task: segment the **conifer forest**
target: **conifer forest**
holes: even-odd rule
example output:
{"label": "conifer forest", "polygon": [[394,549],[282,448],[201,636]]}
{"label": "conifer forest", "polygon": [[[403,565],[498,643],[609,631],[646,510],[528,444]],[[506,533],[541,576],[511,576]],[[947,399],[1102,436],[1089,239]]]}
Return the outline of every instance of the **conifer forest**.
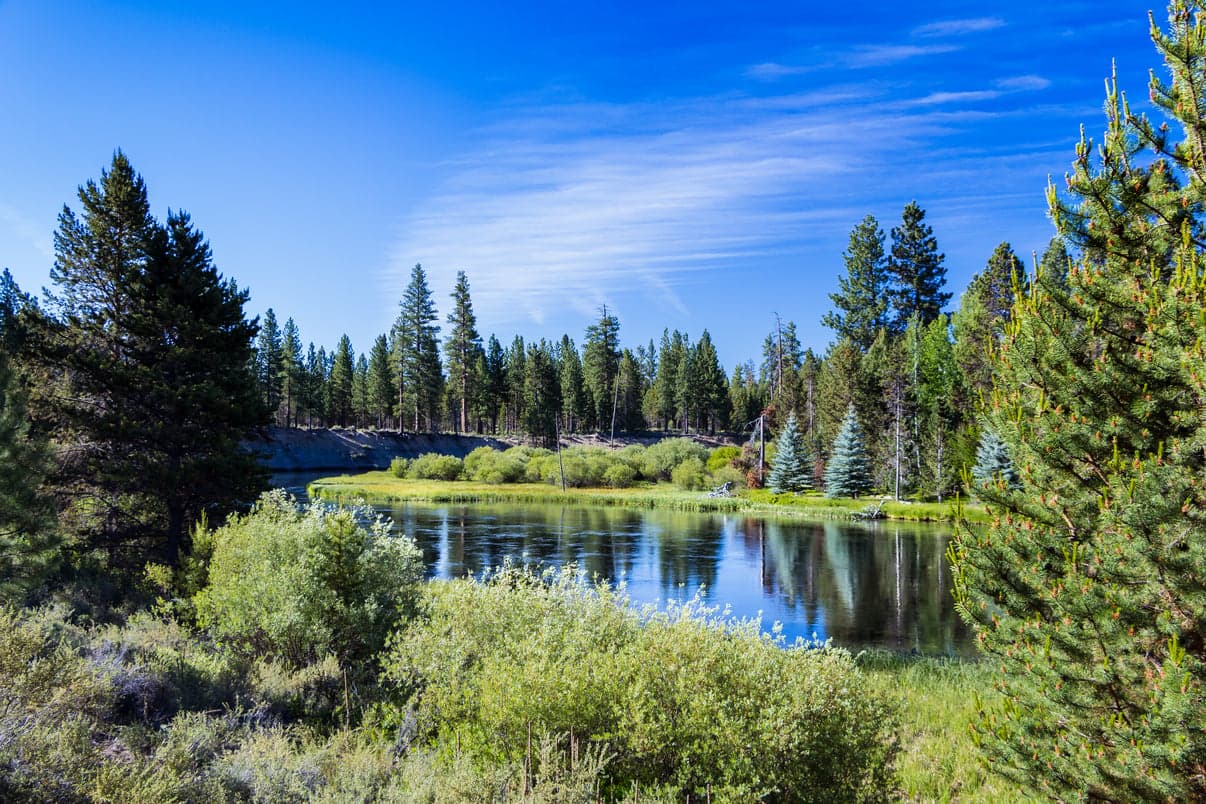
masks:
{"label": "conifer forest", "polygon": [[[707,328],[636,342],[613,308],[601,305],[575,332],[484,332],[474,308],[473,264],[436,287],[419,260],[397,293],[394,324],[367,342],[314,343],[302,315],[252,294],[219,268],[201,224],[175,206],[159,218],[131,153],[120,150],[64,204],[53,231],[50,286],[38,295],[0,271],[0,800],[129,802],[292,801],[1206,801],[1206,1],[1176,0],[1151,25],[1155,64],[1149,88],[1108,83],[1103,119],[1090,119],[1045,193],[1051,240],[1035,254],[1001,242],[981,259],[962,294],[948,284],[943,238],[919,199],[890,220],[854,215],[823,319],[828,343],[804,343],[789,298],[767,298],[759,352],[728,366]],[[561,545],[568,506],[667,508],[724,533],[738,521],[761,588],[771,589],[765,524],[821,517],[945,519],[922,534],[914,563],[931,562],[939,587],[921,618],[949,606],[974,645],[967,654],[923,655],[783,637],[782,626],[734,616],[704,588],[642,602],[620,578],[590,577],[582,565],[500,560],[464,577],[440,576],[432,547],[401,528],[407,504],[440,504],[448,543],[458,509],[476,504],[542,508]],[[339,482],[361,494],[305,500],[274,486],[264,459],[273,439],[318,432],[440,436],[464,450],[406,458]],[[906,565],[892,522],[864,522],[861,545],[895,539],[894,563],[866,564],[829,526],[789,570],[801,599],[852,601],[854,578],[900,604],[920,570]],[[658,560],[684,580],[688,538],[667,530]],[[601,525],[592,537],[616,553],[627,543]],[[1126,95],[1146,91],[1153,112],[1137,113]],[[824,550],[837,582],[812,576]]]}

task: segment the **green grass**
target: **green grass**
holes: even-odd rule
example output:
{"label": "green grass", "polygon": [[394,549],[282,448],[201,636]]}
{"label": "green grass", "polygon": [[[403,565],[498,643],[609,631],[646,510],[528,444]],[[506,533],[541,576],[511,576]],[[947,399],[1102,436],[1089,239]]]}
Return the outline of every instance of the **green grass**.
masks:
{"label": "green grass", "polygon": [[[494,484],[466,481],[413,480],[398,478],[388,471],[375,471],[357,475],[322,478],[309,485],[311,496],[333,501],[363,499],[371,503],[387,503],[403,501],[444,503],[543,503],[614,506],[708,512],[741,512],[794,515],[806,518],[851,518],[857,512],[880,499],[873,496],[856,499],[829,499],[817,494],[773,494],[766,490],[742,491],[738,497],[708,498],[705,493],[684,491],[666,483],[622,489],[598,488],[570,488],[563,492],[559,486],[541,483]],[[888,501],[883,508],[889,519],[921,521],[952,521],[957,510],[953,503],[914,503]],[[963,504],[963,515],[971,521],[987,521],[988,517],[982,506]]]}
{"label": "green grass", "polygon": [[938,658],[904,657],[882,652],[869,652],[859,655],[860,664],[876,686],[897,700],[900,711],[901,752],[897,760],[897,782],[902,799],[916,801],[1005,802],[1037,800],[1035,795],[988,771],[979,750],[972,741],[970,726],[977,717],[978,700],[991,707],[1000,697],[993,687],[996,671],[988,662]]}

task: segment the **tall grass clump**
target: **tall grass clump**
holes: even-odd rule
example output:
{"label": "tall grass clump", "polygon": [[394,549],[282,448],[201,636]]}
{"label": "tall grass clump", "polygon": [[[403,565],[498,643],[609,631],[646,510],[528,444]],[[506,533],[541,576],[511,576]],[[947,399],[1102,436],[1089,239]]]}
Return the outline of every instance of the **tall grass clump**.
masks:
{"label": "tall grass clump", "polygon": [[420,738],[446,755],[461,755],[486,766],[517,766],[538,774],[545,763],[588,756],[596,759],[600,795],[621,797],[634,789],[674,799],[715,796],[717,800],[791,799],[809,801],[866,800],[886,797],[891,784],[894,715],[885,695],[874,693],[846,651],[790,646],[760,633],[758,622],[726,624],[697,601],[663,610],[630,608],[625,599],[603,585],[589,585],[573,569],[538,576],[527,570],[506,567],[485,582],[447,581],[429,583],[421,615],[396,637],[385,665],[387,679],[410,696],[410,706],[394,711],[395,722],[409,722]]}

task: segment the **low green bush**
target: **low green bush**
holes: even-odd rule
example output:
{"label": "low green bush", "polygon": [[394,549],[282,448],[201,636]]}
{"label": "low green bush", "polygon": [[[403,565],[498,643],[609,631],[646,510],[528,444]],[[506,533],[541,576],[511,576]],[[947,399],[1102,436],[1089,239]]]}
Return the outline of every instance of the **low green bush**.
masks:
{"label": "low green bush", "polygon": [[631,465],[625,462],[618,461],[606,469],[603,475],[603,480],[606,485],[612,488],[629,488],[636,482],[637,476],[637,470]]}
{"label": "low green bush", "polygon": [[461,477],[463,470],[463,463],[458,457],[447,455],[442,455],[435,453],[424,453],[412,461],[407,472],[407,477],[411,479],[454,481]]}
{"label": "low green bush", "polygon": [[402,457],[394,457],[390,464],[389,470],[395,477],[402,478],[407,477],[411,462],[407,459]]}
{"label": "low green bush", "polygon": [[300,668],[332,652],[344,663],[366,660],[382,647],[386,637],[407,614],[416,595],[423,570],[421,553],[411,540],[390,535],[384,522],[366,512],[344,509],[333,511],[317,503],[300,510],[292,498],[280,490],[265,494],[249,514],[232,518],[227,524],[207,536],[212,542],[207,586],[195,596],[198,623],[226,645],[249,657],[272,657]]}
{"label": "low green bush", "polygon": [[741,448],[737,446],[729,445],[713,448],[707,459],[705,466],[708,472],[714,473],[723,468],[734,466],[736,462],[741,456]]}
{"label": "low green bush", "polygon": [[464,475],[468,480],[495,484],[519,482],[523,480],[527,466],[527,457],[520,454],[513,454],[511,450],[500,452],[486,445],[473,450],[464,461]]}
{"label": "low green bush", "polygon": [[696,459],[702,465],[708,456],[707,448],[688,438],[664,439],[646,448],[642,456],[641,471],[645,478],[651,480],[670,480],[673,469],[689,459]]}
{"label": "low green bush", "polygon": [[671,473],[671,480],[675,485],[684,490],[700,490],[706,487],[708,480],[703,463],[698,457],[689,457],[674,467]]}
{"label": "low green bush", "polygon": [[[632,609],[608,587],[588,585],[571,570],[539,577],[525,570],[504,569],[486,583],[463,581],[431,582],[419,617],[397,637],[385,663],[386,677],[400,689],[414,692],[410,708],[395,710],[395,723],[410,717],[422,740],[487,766],[556,764],[553,755],[597,756],[599,792],[605,799],[638,789],[678,800],[708,796],[731,801],[771,798],[811,801],[884,799],[890,794],[894,716],[886,696],[875,694],[846,651],[792,646],[762,634],[756,621],[726,626],[697,601],[662,612]],[[543,741],[560,747],[537,758],[531,746]]]}

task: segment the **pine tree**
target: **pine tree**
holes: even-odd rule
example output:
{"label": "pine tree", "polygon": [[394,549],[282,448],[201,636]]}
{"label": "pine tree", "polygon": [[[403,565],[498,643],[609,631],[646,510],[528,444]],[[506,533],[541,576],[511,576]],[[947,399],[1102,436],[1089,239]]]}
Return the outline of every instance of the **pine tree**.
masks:
{"label": "pine tree", "polygon": [[840,430],[834,442],[825,471],[825,496],[830,498],[845,497],[857,497],[869,491],[872,486],[870,463],[865,449],[862,430],[853,404],[848,407]]}
{"label": "pine tree", "polygon": [[812,489],[813,461],[806,447],[806,441],[798,429],[795,414],[790,414],[776,442],[776,452],[768,478],[769,487],[773,493],[800,492]]}
{"label": "pine tree", "polygon": [[369,354],[367,388],[369,417],[376,422],[376,428],[381,429],[386,426],[394,395],[394,379],[389,357],[388,343],[385,335],[379,335],[375,340]]}
{"label": "pine tree", "polygon": [[399,408],[408,414],[417,433],[425,418],[429,429],[435,429],[439,404],[443,391],[443,375],[439,359],[437,313],[422,265],[416,264],[412,270],[411,278],[400,303],[400,312],[394,328],[395,338],[395,361],[398,368],[399,386]]}
{"label": "pine tree", "polygon": [[163,226],[150,215],[144,183],[119,151],[99,183],[88,182],[79,190],[82,218],[65,206],[55,238],[56,260],[51,276],[56,287],[30,359],[41,373],[31,405],[35,421],[52,433],[62,455],[51,479],[71,529],[90,546],[103,547],[113,559],[139,564],[153,557],[173,564],[188,547],[187,532],[204,512],[215,519],[256,495],[266,479],[254,456],[240,448],[240,443],[269,420],[251,372],[256,325],[244,318],[247,293],[216,272],[208,245],[185,213],[170,213]]}
{"label": "pine tree", "polygon": [[499,431],[498,418],[506,403],[507,393],[507,356],[498,339],[492,334],[488,339],[485,357],[485,405],[489,411],[491,421],[490,432],[496,435]]}
{"label": "pine tree", "polygon": [[529,437],[542,446],[553,448],[556,444],[556,419],[561,406],[560,391],[560,382],[553,356],[552,345],[543,340],[528,347],[524,368],[523,388],[524,402],[523,428]]}
{"label": "pine tree", "polygon": [[698,397],[700,425],[712,433],[728,424],[730,409],[726,377],[710,335],[705,328],[695,346],[695,358],[696,380],[699,388]]}
{"label": "pine tree", "polygon": [[1206,155],[1201,148],[1201,110],[1206,102],[1201,66],[1206,56],[1206,5],[1174,2],[1168,33],[1153,25],[1152,35],[1173,77],[1170,84],[1152,80],[1150,99],[1175,125],[1157,124],[1133,114],[1112,81],[1107,100],[1108,127],[1099,149],[1082,139],[1067,183],[1069,196],[1049,189],[1052,214],[1061,235],[1079,247],[1064,288],[1056,273],[1043,271],[1016,307],[1002,347],[988,424],[1009,445],[1023,489],[990,485],[979,489],[996,516],[989,528],[960,528],[953,550],[959,611],[974,626],[992,666],[999,667],[1003,706],[985,709],[976,735],[998,770],[1048,796],[1068,800],[1201,800],[1206,797],[1206,683],[1206,553],[1201,536],[1206,504],[1203,468],[1206,338],[1206,287],[1202,211],[1206,196]]}
{"label": "pine tree", "polygon": [[1016,470],[1010,457],[1007,444],[990,428],[983,428],[976,454],[976,461],[970,473],[974,482],[973,494],[983,485],[1000,483],[1010,489],[1020,488],[1021,484]]}
{"label": "pine tree", "polygon": [[686,359],[687,343],[686,337],[676,329],[672,334],[664,329],[662,338],[656,378],[654,385],[655,406],[659,423],[662,429],[666,430],[678,419],[679,404],[677,386],[681,363]]}
{"label": "pine tree", "polygon": [[274,311],[270,307],[264,315],[256,343],[255,356],[255,371],[262,399],[271,416],[275,417],[282,400],[283,351],[281,334]]}
{"label": "pine tree", "polygon": [[903,210],[901,225],[891,230],[892,247],[887,269],[890,281],[889,297],[892,303],[891,331],[896,334],[902,333],[915,316],[923,326],[935,319],[950,300],[952,294],[941,292],[947,278],[943,254],[939,253],[932,228],[924,223],[925,213],[915,202],[910,202]]}
{"label": "pine tree", "polygon": [[519,432],[523,427],[524,419],[525,385],[527,377],[526,364],[527,360],[524,339],[516,334],[505,356],[505,396],[506,416],[503,429],[508,432]]}
{"label": "pine tree", "polygon": [[298,329],[292,318],[288,318],[282,330],[281,367],[281,383],[285,414],[284,424],[287,428],[296,425],[296,408],[298,401],[303,365],[302,345]]}
{"label": "pine tree", "polygon": [[21,344],[18,322],[18,314],[25,309],[36,310],[36,305],[29,295],[21,291],[7,268],[0,275],[0,350],[4,350],[10,355],[14,355]]}
{"label": "pine tree", "polygon": [[843,255],[846,271],[846,277],[839,277],[839,292],[829,295],[836,309],[824,315],[822,324],[832,329],[839,338],[849,338],[864,352],[871,346],[879,330],[887,326],[887,267],[885,257],[885,236],[876,219],[868,214],[851,232],[847,249]]}
{"label": "pine tree", "polygon": [[347,426],[351,420],[353,409],[353,393],[355,369],[355,358],[349,337],[345,334],[340,338],[334,351],[328,383],[328,414],[332,423],[342,427]]}
{"label": "pine tree", "polygon": [[959,311],[953,318],[956,360],[975,398],[984,398],[991,390],[993,370],[991,356],[1003,338],[1005,327],[1009,320],[1014,299],[1014,283],[1025,283],[1024,268],[1008,243],[1000,243],[990,257],[984,271],[974,276],[962,298]]}
{"label": "pine tree", "polygon": [[365,426],[370,420],[369,387],[369,363],[366,355],[362,353],[358,356],[353,377],[352,396],[353,424],[357,427]]}
{"label": "pine tree", "polygon": [[575,345],[568,335],[564,335],[559,349],[560,365],[560,388],[562,403],[563,430],[571,434],[577,432],[578,425],[586,415],[587,406],[582,364]]}
{"label": "pine tree", "polygon": [[592,401],[592,416],[594,428],[601,431],[610,427],[616,390],[615,381],[618,373],[620,357],[619,342],[619,320],[602,307],[598,321],[587,328],[585,335],[583,365],[586,386]]}
{"label": "pine tree", "polygon": [[453,308],[446,321],[451,325],[451,332],[445,344],[448,371],[458,409],[457,416],[459,432],[468,432],[470,400],[474,391],[474,379],[473,374],[478,354],[482,349],[481,338],[476,328],[476,319],[473,311],[467,277],[463,271],[459,271],[452,294]]}

